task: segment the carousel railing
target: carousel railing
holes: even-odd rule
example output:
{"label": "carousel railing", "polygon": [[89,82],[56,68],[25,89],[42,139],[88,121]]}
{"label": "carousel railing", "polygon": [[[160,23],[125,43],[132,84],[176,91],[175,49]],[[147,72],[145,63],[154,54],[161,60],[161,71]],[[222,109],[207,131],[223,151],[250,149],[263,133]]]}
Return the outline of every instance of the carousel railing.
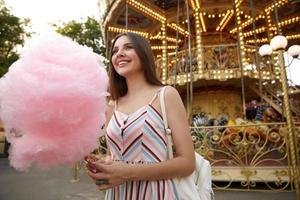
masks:
{"label": "carousel railing", "polygon": [[[197,49],[192,47],[191,52],[191,58],[189,58],[187,49],[182,50],[177,52],[178,53],[173,52],[169,53],[167,59],[168,63],[167,84],[173,84],[176,78],[176,83],[181,85],[186,83],[189,78],[190,68],[189,61],[192,65],[192,70],[194,77],[194,81],[200,79],[213,80],[211,79],[225,80],[233,78],[241,78],[241,71],[239,59],[239,50],[237,44],[222,44],[220,45],[206,45],[202,46],[202,58],[203,63],[201,67],[202,68],[198,68],[197,55]],[[244,76],[248,76],[252,78],[259,78],[258,71],[255,66],[256,66],[255,53],[257,48],[253,46],[247,46],[246,57],[250,64],[246,66],[243,73]],[[265,75],[260,78],[264,79],[270,79],[271,71],[272,66],[267,63],[268,61],[261,60],[260,63],[263,69],[262,74]],[[157,72],[159,77],[162,78],[162,59],[156,59]]]}
{"label": "carousel railing", "polygon": [[[278,112],[281,114],[285,114],[283,112],[283,101],[282,96],[281,85],[275,84],[274,83],[274,87],[270,87],[273,85],[271,83],[271,86],[269,85],[264,86],[262,91],[260,92],[258,87],[254,85],[249,85],[248,87],[260,96],[270,105]],[[292,98],[292,96],[291,95],[290,102],[290,108],[293,115],[293,117],[297,119],[296,121],[298,121],[300,116],[300,102],[296,98]],[[294,91],[296,90],[292,87],[291,86],[290,91]],[[290,94],[293,94],[293,92],[290,92]]]}
{"label": "carousel railing", "polygon": [[283,114],[282,103],[282,98],[277,95],[269,89],[264,88],[264,89],[261,93],[257,87],[249,85],[248,87],[261,97],[263,98],[265,102],[266,102],[274,108],[275,110],[281,114]]}
{"label": "carousel railing", "polygon": [[[212,168],[213,185],[215,189],[220,189],[261,190],[284,191],[292,190],[290,176],[290,162],[287,149],[289,148],[289,144],[287,140],[287,128],[285,123],[262,123],[260,124],[254,124],[227,126],[199,127],[191,127],[191,132],[195,148],[195,150],[201,154],[210,161]],[[300,148],[300,124],[296,124],[295,131],[297,137],[298,151]],[[299,150],[297,158],[299,159]]]}
{"label": "carousel railing", "polygon": [[[178,84],[183,84],[187,82],[190,70],[189,65],[190,61],[192,65],[192,69],[194,76],[194,81],[199,78],[208,79],[206,80],[215,79],[222,79],[235,78],[240,77],[240,71],[238,61],[237,44],[224,44],[222,45],[215,45],[203,46],[202,52],[203,56],[203,65],[200,72],[198,65],[196,57],[197,52],[196,48],[191,48],[191,57],[189,60],[188,53],[188,49],[180,51],[176,54],[175,52],[168,54],[168,83],[171,84],[175,82],[175,75]],[[160,66],[162,66],[161,59],[157,59],[156,64],[158,69],[159,75],[161,70]]]}

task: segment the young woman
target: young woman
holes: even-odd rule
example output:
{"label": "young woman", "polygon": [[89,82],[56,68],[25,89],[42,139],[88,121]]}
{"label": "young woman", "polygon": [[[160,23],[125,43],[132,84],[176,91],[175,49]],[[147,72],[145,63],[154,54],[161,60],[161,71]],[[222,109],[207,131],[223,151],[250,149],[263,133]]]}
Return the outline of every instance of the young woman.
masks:
{"label": "young woman", "polygon": [[107,190],[106,195],[106,200],[116,199],[119,200],[129,200],[134,199],[141,200],[156,199],[167,200],[180,199],[176,186],[172,178],[190,175],[193,171],[195,167],[194,151],[188,125],[185,109],[177,90],[168,85],[165,91],[165,102],[169,127],[171,128],[173,140],[176,151],[176,155],[173,159],[169,160],[167,154],[167,146],[159,100],[159,93],[164,85],[156,78],[154,59],[150,45],[146,39],[134,33],[122,33],[114,39],[111,50],[110,65],[110,93],[115,105],[108,109],[107,115],[106,138],[111,154],[111,158],[109,161],[99,160],[92,164],[98,171],[96,172],[88,171],[89,176],[94,180],[100,190]]}

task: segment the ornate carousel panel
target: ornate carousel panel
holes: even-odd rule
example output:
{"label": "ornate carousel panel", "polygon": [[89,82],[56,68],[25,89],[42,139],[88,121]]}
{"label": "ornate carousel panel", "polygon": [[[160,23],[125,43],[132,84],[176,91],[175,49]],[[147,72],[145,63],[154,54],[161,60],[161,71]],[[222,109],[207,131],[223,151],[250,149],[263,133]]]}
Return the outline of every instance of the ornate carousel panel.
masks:
{"label": "ornate carousel panel", "polygon": [[[257,190],[261,189],[282,190],[290,189],[288,149],[289,147],[286,137],[287,133],[287,129],[283,123],[274,123],[272,124],[267,124],[220,126],[201,128],[192,128],[191,130],[196,150],[210,160],[213,167],[212,173],[215,187],[219,189],[229,189],[233,183],[235,187],[241,189],[253,189]],[[296,130],[299,138],[299,126]]]}

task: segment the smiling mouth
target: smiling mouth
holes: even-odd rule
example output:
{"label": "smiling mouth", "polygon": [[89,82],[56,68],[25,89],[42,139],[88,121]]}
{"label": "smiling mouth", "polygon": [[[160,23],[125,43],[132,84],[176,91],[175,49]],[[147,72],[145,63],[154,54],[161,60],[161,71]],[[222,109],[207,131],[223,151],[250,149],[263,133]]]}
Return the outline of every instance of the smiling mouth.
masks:
{"label": "smiling mouth", "polygon": [[119,67],[122,67],[128,64],[130,62],[128,61],[120,61],[118,64]]}

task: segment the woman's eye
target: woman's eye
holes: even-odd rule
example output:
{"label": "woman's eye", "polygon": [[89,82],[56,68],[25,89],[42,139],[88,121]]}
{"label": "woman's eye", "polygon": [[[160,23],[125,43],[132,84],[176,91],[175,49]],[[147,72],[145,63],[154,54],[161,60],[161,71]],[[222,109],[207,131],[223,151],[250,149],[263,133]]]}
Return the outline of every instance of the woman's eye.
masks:
{"label": "woman's eye", "polygon": [[134,47],[130,46],[126,46],[125,49],[128,49],[126,50],[131,49]]}
{"label": "woman's eye", "polygon": [[117,51],[118,50],[113,50],[112,52],[113,56]]}
{"label": "woman's eye", "polygon": [[[122,46],[121,51],[125,50],[129,50],[133,49],[133,46],[129,45],[127,45],[123,47]],[[114,55],[120,50],[118,49],[113,49],[112,51],[112,55]]]}

